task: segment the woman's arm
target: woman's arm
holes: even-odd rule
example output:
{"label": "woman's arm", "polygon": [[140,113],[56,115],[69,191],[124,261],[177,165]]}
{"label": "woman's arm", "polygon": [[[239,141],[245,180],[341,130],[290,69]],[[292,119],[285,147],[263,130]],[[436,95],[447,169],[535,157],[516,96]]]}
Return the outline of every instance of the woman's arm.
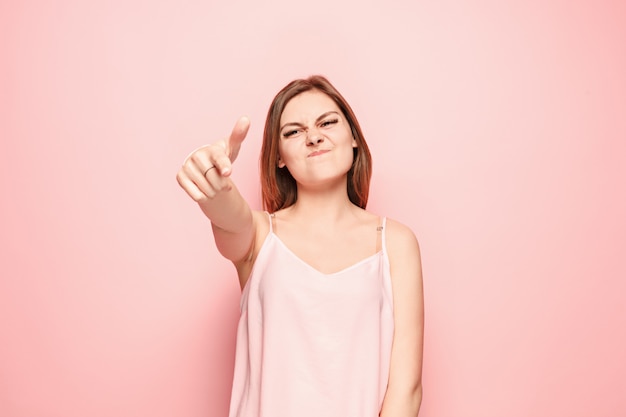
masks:
{"label": "woman's arm", "polygon": [[255,221],[250,208],[237,189],[230,177],[232,170],[232,164],[236,158],[249,127],[249,120],[244,117],[237,122],[230,136],[224,139],[197,149],[188,156],[177,175],[177,180],[180,185],[199,205],[203,212],[211,220],[216,246],[222,255],[236,264],[248,257],[253,246],[255,231]]}
{"label": "woman's arm", "polygon": [[422,371],[423,339],[424,317],[422,271],[419,244],[413,232],[405,226],[395,221],[388,221],[387,232],[387,245],[390,263],[393,292],[394,318],[394,333],[388,386],[380,415],[382,417],[416,417],[419,411],[422,395],[421,375]]}

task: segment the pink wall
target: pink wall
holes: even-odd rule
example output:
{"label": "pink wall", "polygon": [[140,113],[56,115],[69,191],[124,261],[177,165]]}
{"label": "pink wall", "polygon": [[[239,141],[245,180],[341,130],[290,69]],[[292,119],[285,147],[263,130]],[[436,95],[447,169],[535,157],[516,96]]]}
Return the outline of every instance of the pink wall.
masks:
{"label": "pink wall", "polygon": [[227,409],[239,292],[232,267],[214,251],[208,223],[173,178],[187,152],[228,132],[239,115],[248,114],[254,125],[233,173],[246,197],[258,208],[257,158],[264,115],[274,93],[290,79],[315,73],[325,73],[349,99],[361,121],[376,161],[370,208],[409,224],[417,232],[423,251],[427,316],[422,417],[626,416],[626,333],[626,266],[623,255],[626,245],[626,8],[623,1],[536,1],[338,2],[327,0],[305,5],[286,0],[273,2],[145,1],[20,0],[0,3],[0,189],[0,415],[8,417],[55,416],[224,416]]}

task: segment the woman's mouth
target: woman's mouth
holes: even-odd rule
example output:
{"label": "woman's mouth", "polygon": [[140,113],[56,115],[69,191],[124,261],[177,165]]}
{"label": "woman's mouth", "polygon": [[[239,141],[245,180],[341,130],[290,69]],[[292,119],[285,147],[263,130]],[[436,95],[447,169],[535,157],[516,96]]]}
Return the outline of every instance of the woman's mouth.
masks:
{"label": "woman's mouth", "polygon": [[313,157],[321,155],[325,153],[329,152],[329,150],[318,150],[309,154],[308,157]]}

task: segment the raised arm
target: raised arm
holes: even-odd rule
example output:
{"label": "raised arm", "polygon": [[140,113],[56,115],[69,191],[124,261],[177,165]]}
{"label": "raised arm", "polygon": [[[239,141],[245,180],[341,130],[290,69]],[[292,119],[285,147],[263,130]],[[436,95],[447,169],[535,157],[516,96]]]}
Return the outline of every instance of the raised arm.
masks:
{"label": "raised arm", "polygon": [[421,377],[422,369],[423,335],[424,321],[423,288],[420,249],[414,234],[409,228],[395,221],[388,221],[387,244],[390,262],[394,305],[394,333],[390,369],[389,381],[381,412],[379,417],[417,417],[421,403],[422,393]]}
{"label": "raised arm", "polygon": [[187,157],[177,175],[177,181],[192,199],[197,202],[204,213],[211,221],[217,248],[224,257],[232,261],[236,265],[249,257],[252,249],[255,235],[255,218],[248,204],[241,195],[230,177],[232,170],[232,165],[236,158],[242,143],[246,136],[250,123],[246,117],[242,117],[235,125],[230,135],[226,138],[205,146],[198,148]]}

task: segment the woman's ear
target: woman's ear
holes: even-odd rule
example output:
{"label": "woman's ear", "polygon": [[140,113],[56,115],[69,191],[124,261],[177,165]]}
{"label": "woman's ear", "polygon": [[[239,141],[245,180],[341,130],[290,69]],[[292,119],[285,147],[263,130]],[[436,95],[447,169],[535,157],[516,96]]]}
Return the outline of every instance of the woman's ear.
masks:
{"label": "woman's ear", "polygon": [[285,167],[285,164],[282,159],[280,155],[278,155],[277,162],[277,164],[278,168],[282,168]]}

